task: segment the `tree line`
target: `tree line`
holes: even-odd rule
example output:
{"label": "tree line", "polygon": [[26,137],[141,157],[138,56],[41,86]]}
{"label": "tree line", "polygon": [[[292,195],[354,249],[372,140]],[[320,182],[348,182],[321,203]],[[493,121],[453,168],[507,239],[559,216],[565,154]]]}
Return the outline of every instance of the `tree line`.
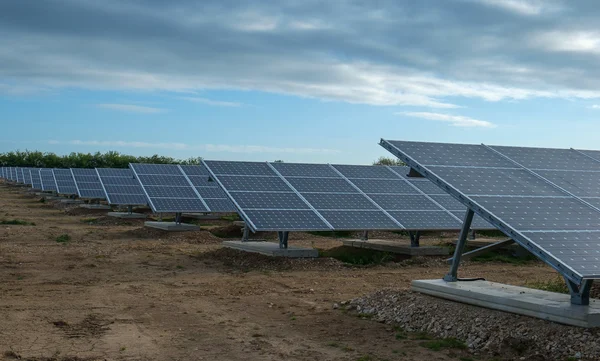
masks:
{"label": "tree line", "polygon": [[182,160],[159,155],[143,156],[138,157],[124,154],[114,151],[90,153],[79,153],[73,152],[67,155],[59,155],[50,152],[32,151],[27,150],[25,151],[12,151],[4,153],[0,153],[0,166],[21,167],[50,168],[127,168],[130,163],[169,164],[173,164],[196,165],[200,164],[202,158],[199,157]]}
{"label": "tree line", "polygon": [[[61,156],[51,152],[32,151],[27,150],[23,151],[13,151],[0,153],[0,166],[17,167],[52,168],[127,168],[130,163],[167,164],[197,165],[201,163],[202,157],[194,157],[183,160],[170,157],[162,156],[156,154],[151,156],[135,156],[123,154],[116,151],[89,153],[79,153],[73,152],[67,155]],[[404,165],[403,161],[393,158],[381,157],[372,163],[374,165]],[[283,162],[283,160],[277,160],[274,162]]]}

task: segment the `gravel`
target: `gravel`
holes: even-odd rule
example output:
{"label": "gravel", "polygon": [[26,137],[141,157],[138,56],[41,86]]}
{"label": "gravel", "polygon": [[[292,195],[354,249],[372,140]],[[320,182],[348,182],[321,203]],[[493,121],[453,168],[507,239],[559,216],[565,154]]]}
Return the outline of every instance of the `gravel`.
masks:
{"label": "gravel", "polygon": [[587,329],[563,325],[529,317],[458,303],[407,291],[385,289],[366,296],[341,303],[348,309],[360,314],[371,315],[374,320],[401,327],[408,332],[424,331],[440,338],[452,337],[464,341],[472,353],[488,354],[516,360],[564,360],[568,358],[586,360],[600,360],[600,329]]}

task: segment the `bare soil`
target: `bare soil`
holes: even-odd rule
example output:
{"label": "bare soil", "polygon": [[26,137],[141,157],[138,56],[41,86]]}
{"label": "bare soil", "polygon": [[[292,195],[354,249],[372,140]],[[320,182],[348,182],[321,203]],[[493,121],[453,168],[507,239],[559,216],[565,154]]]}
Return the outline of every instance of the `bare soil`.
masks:
{"label": "bare soil", "polygon": [[[7,360],[398,360],[468,360],[473,356],[463,350],[435,351],[422,347],[420,341],[409,339],[397,340],[391,326],[354,316],[331,305],[385,288],[408,290],[411,280],[442,277],[448,266],[440,259],[400,262],[368,267],[349,266],[331,258],[308,260],[276,259],[224,249],[220,246],[222,239],[208,231],[215,227],[228,227],[221,222],[204,221],[206,226],[199,232],[172,234],[144,228],[142,222],[134,220],[109,220],[101,213],[56,208],[24,193],[23,189],[0,184],[0,220],[16,219],[35,223],[34,226],[0,225],[0,358]],[[555,279],[557,273],[540,263],[521,265],[494,263],[469,263],[461,269],[461,275],[484,277],[489,280],[519,285],[534,281]],[[338,239],[299,233],[290,235],[290,244],[328,249],[342,246]],[[422,238],[422,244],[448,243],[456,235],[444,233],[444,237],[429,235]],[[400,238],[408,244],[409,239],[394,233],[380,236]],[[58,237],[67,234],[71,238],[66,242],[57,242]],[[262,237],[275,238],[266,233]]]}

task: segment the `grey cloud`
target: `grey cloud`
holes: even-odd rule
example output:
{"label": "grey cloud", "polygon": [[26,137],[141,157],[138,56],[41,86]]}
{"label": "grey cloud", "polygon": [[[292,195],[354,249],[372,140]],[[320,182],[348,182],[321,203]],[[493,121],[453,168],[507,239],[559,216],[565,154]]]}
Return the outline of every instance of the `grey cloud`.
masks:
{"label": "grey cloud", "polygon": [[476,0],[370,1],[285,1],[257,2],[251,5],[237,1],[134,1],[48,0],[43,2],[6,1],[0,3],[0,52],[0,83],[29,88],[36,85],[45,88],[71,86],[96,89],[192,90],[218,88],[250,89],[377,105],[412,105],[447,108],[457,106],[444,98],[451,96],[481,98],[492,101],[536,97],[600,97],[598,51],[559,51],[541,40],[550,35],[595,31],[600,15],[596,1]]}

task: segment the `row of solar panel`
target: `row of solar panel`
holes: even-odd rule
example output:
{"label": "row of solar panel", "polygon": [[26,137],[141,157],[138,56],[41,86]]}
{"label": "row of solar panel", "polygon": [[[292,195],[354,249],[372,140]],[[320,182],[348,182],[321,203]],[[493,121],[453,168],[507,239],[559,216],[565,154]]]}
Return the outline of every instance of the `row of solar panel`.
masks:
{"label": "row of solar panel", "polygon": [[[452,230],[461,228],[465,207],[427,180],[422,178],[407,178],[408,167],[281,163],[214,161],[205,161],[204,164],[211,175],[224,189],[254,231],[293,230],[343,230],[366,229],[397,230]],[[477,217],[473,229],[492,229],[491,225]]]}
{"label": "row of solar panel", "polygon": [[75,195],[87,199],[106,199],[110,205],[150,205],[155,212],[235,212],[234,206],[227,198],[226,194],[213,182],[208,182],[208,174],[199,166],[149,165],[138,165],[132,164],[130,169],[113,169],[109,168],[81,169],[74,168],[64,169],[1,167],[1,174],[3,178],[30,185],[36,189],[55,192],[65,195]]}
{"label": "row of solar panel", "polygon": [[[28,169],[30,174],[39,174],[40,189],[78,195],[83,198],[106,198],[110,204],[147,204],[156,212],[238,212],[253,231],[266,230],[300,230],[383,229],[388,230],[459,229],[466,208],[426,179],[421,178],[409,179],[404,176],[409,168],[398,167],[360,166],[344,165],[208,161],[201,166],[158,165],[152,164],[130,164],[130,169]],[[477,217],[473,229],[492,229],[488,223]]]}

